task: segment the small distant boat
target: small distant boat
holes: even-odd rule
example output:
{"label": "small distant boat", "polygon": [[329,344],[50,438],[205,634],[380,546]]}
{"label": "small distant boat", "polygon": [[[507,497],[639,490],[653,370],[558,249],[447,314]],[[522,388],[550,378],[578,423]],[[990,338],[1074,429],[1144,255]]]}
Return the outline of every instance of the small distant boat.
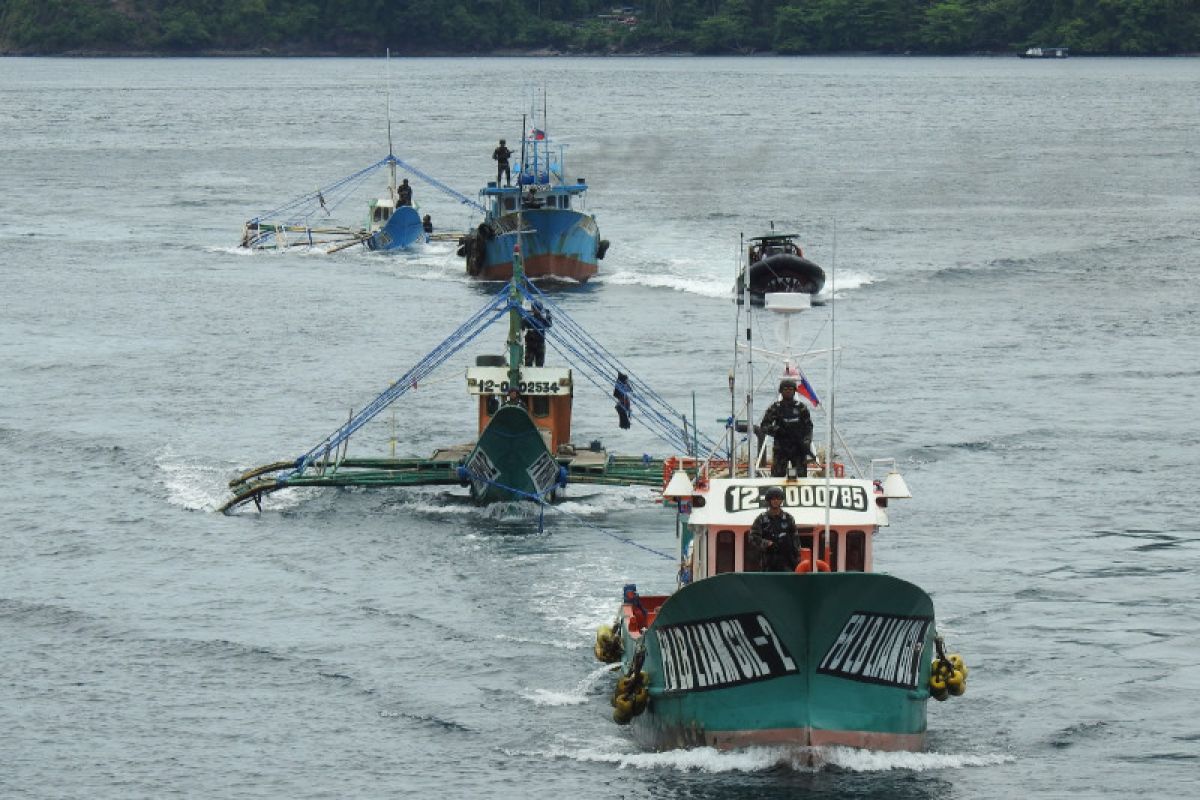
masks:
{"label": "small distant boat", "polygon": [[810,299],[815,298],[824,287],[825,273],[820,267],[806,258],[796,241],[798,234],[772,234],[752,238],[747,249],[747,264],[738,278],[736,288],[737,302],[742,304],[745,293],[745,280],[749,275],[749,301],[752,306],[762,307],[766,293],[796,293],[810,295]]}
{"label": "small distant boat", "polygon": [[1018,54],[1021,58],[1066,59],[1069,55],[1069,49],[1066,47],[1030,47]]}
{"label": "small distant boat", "polygon": [[477,228],[460,239],[458,254],[464,258],[468,275],[483,280],[507,280],[512,274],[513,249],[519,233],[525,273],[531,279],[562,278],[583,282],[596,274],[610,243],[601,238],[595,218],[585,210],[588,187],[585,178],[568,176],[562,145],[556,151],[547,133],[544,116],[541,126],[529,127],[524,133],[512,187],[490,182],[479,193],[485,216]]}
{"label": "small distant boat", "polygon": [[[263,212],[244,223],[240,247],[257,250],[318,249],[332,254],[359,244],[370,250],[383,252],[406,250],[429,241],[433,233],[431,219],[427,214],[423,219],[413,201],[412,190],[406,177],[401,185],[397,183],[397,167],[460,203],[482,211],[484,207],[394,155],[389,90],[387,101],[387,133],[388,155],[377,162],[312,192],[293,199],[279,208]],[[389,171],[386,193],[367,202],[367,221],[362,227],[338,222],[334,215],[335,210],[355,197],[362,201],[361,184],[384,167]],[[390,66],[390,50],[386,55]]]}
{"label": "small distant boat", "polygon": [[[359,244],[373,251],[393,251],[406,250],[428,242],[431,234],[416,205],[402,194],[402,187],[396,183],[397,166],[459,202],[482,210],[481,206],[390,153],[385,158],[354,173],[290,201],[279,208],[262,212],[244,223],[240,246],[247,249],[264,250],[313,249],[333,253]],[[361,186],[370,176],[386,168],[389,176],[386,190],[367,202],[366,224],[353,225],[338,221],[334,213],[348,201],[363,198]]]}

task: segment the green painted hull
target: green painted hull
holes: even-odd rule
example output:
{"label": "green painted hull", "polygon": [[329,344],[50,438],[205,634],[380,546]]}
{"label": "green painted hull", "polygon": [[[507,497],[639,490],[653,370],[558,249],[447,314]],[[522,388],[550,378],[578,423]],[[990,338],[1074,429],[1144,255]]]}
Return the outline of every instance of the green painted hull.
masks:
{"label": "green painted hull", "polygon": [[[754,745],[819,746],[841,745],[884,750],[920,750],[924,739],[930,663],[933,657],[934,611],[929,595],[913,584],[882,574],[850,573],[796,575],[788,573],[727,573],[689,584],[665,600],[653,622],[640,637],[646,646],[642,669],[648,673],[650,701],[645,712],[633,720],[634,733],[643,745],[657,749],[706,745],[724,748]],[[626,670],[637,648],[637,638],[622,628]]]}
{"label": "green painted hull", "polygon": [[475,447],[464,463],[469,475],[469,484],[472,499],[480,504],[546,497],[552,494],[558,481],[559,467],[549,450],[541,434],[524,408],[517,406],[502,406],[493,417],[478,439]]}

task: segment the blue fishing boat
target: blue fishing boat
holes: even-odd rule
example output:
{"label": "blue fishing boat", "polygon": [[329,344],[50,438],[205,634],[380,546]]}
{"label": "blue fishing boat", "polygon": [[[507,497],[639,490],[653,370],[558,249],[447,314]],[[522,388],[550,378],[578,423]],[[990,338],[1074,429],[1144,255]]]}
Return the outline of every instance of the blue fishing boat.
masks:
{"label": "blue fishing boat", "polygon": [[[459,203],[483,211],[482,206],[389,152],[386,157],[358,171],[292,200],[278,208],[262,212],[243,224],[240,247],[259,250],[315,249],[333,253],[359,244],[373,251],[395,251],[411,249],[428,241],[432,230],[432,223],[427,214],[423,219],[418,205],[413,201],[407,178],[397,184],[397,168],[401,169]],[[364,196],[363,184],[382,169],[389,171],[386,191],[367,201],[366,223],[357,225],[338,222],[338,209],[355,200],[361,202]]]}
{"label": "blue fishing boat", "polygon": [[572,177],[566,171],[563,145],[555,146],[546,132],[544,112],[541,126],[527,127],[520,144],[519,165],[514,171],[512,185],[490,182],[478,193],[485,218],[476,228],[460,239],[458,254],[464,257],[468,274],[482,280],[508,280],[512,274],[514,247],[520,238],[525,273],[530,279],[563,278],[583,282],[595,275],[608,247],[608,240],[601,239],[595,217],[586,210],[587,181],[582,177]]}

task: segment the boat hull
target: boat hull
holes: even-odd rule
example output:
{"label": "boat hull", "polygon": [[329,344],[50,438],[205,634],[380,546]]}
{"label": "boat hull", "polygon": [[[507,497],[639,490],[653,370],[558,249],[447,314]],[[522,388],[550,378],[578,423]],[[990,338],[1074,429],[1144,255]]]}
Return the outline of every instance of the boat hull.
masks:
{"label": "boat hull", "polygon": [[[776,254],[751,264],[748,269],[750,281],[749,291],[751,306],[763,306],[766,293],[801,293],[816,296],[824,288],[825,274],[818,265],[801,256],[790,254]],[[744,276],[739,276],[737,287],[737,301],[742,302]]]}
{"label": "boat hull", "polygon": [[527,209],[518,214],[506,214],[480,226],[473,237],[481,237],[480,243],[465,249],[468,273],[482,280],[507,280],[511,278],[513,251],[520,234],[524,272],[530,279],[563,278],[582,282],[597,274],[602,242],[593,216],[567,209]]}
{"label": "boat hull", "polygon": [[425,240],[426,236],[419,213],[412,206],[400,206],[391,215],[384,226],[367,238],[366,245],[372,251],[388,251],[405,249]]}
{"label": "boat hull", "polygon": [[646,711],[632,721],[635,736],[644,746],[659,750],[703,745],[726,748],[760,745],[803,747],[840,745],[881,750],[920,750],[925,740],[929,666],[933,656],[934,616],[932,601],[922,589],[891,576],[862,573],[727,573],[689,584],[665,600],[649,627],[638,637],[630,633],[628,621],[622,628],[626,671],[635,657],[639,637],[645,646],[642,668],[648,674],[650,699]]}
{"label": "boat hull", "polygon": [[503,406],[498,409],[482,432],[474,448],[463,463],[472,499],[478,503],[504,502],[523,499],[529,500],[551,496],[560,482],[560,469],[541,433],[522,406]]}

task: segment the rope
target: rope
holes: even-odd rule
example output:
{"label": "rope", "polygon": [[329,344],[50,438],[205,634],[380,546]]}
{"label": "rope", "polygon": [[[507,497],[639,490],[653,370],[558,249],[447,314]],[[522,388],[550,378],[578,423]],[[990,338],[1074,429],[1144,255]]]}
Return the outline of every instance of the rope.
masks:
{"label": "rope", "polygon": [[[350,198],[357,195],[358,188],[368,177],[384,167],[394,164],[463,204],[481,213],[486,213],[486,209],[480,204],[390,153],[385,158],[337,181],[294,199],[276,209],[264,211],[246,223],[247,228],[253,229],[262,224],[311,228],[311,219],[320,212],[326,217]],[[253,242],[260,244],[275,232],[259,231]],[[275,221],[282,218],[282,222]]]}
{"label": "rope", "polygon": [[310,218],[319,211],[329,213],[347,199],[365,179],[389,163],[388,157],[313,192],[301,196],[275,209],[265,211],[249,221],[246,225],[253,225],[279,217],[285,217],[284,225],[307,225]]}
{"label": "rope", "polygon": [[[676,557],[646,546],[627,537],[621,536],[594,525],[581,517],[545,501],[544,497],[527,492],[490,480],[484,476],[472,472],[465,467],[459,467],[458,474],[462,477],[470,477],[501,488],[537,503],[540,507],[539,520],[539,533],[543,532],[544,511],[547,507],[584,525],[625,544],[631,545],[650,553],[672,561],[676,561]],[[563,483],[555,486],[563,486]]]}
{"label": "rope", "polygon": [[403,169],[451,197],[458,200],[460,204],[467,205],[482,213],[487,213],[487,209],[482,205],[402,160],[397,158],[390,153],[385,162],[391,161]]}
{"label": "rope", "polygon": [[[552,303],[543,292],[527,280],[519,288],[524,298],[550,307],[558,316],[559,323],[548,325],[522,305],[517,309],[527,324],[549,338],[554,349],[568,361],[580,367],[584,375],[594,386],[607,393],[618,371],[629,377],[629,391],[627,396],[640,413],[630,416],[679,451],[693,455],[696,444],[687,428],[686,418],[592,337],[560,307]],[[698,435],[705,450],[717,450],[721,446],[706,436]]]}
{"label": "rope", "polygon": [[[475,479],[487,484],[501,488],[519,497],[524,497],[538,504],[539,508],[539,519],[538,532],[542,533],[544,529],[544,509],[549,505],[544,498],[545,494],[533,494],[501,483],[490,479],[480,474],[472,472],[464,466],[460,466],[457,471],[460,478]],[[560,480],[556,482],[554,488],[548,490],[547,494],[557,488],[566,486],[565,478],[560,475]]]}
{"label": "rope", "polygon": [[507,311],[508,302],[507,297],[508,287],[504,287],[482,308],[438,346],[351,419],[295,461],[295,468],[287,477],[293,477],[303,473],[319,453],[332,451],[371,419],[390,405],[410,389],[415,387],[439,366],[460,350]]}

